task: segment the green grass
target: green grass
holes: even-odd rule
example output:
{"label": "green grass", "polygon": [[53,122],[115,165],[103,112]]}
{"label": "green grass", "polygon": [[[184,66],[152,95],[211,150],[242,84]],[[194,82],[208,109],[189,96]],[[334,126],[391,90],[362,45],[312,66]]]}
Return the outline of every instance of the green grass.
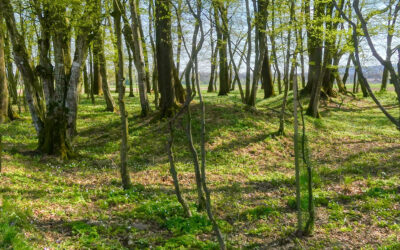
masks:
{"label": "green grass", "polygon": [[[311,237],[296,239],[293,235],[296,225],[293,154],[293,117],[286,117],[286,136],[275,137],[279,124],[278,111],[282,102],[281,96],[257,101],[257,110],[250,110],[240,103],[237,91],[225,97],[217,97],[215,93],[205,93],[207,117],[207,173],[215,214],[230,249],[291,248],[332,248],[399,249],[400,233],[400,164],[400,134],[369,99],[344,97],[341,107],[333,102],[321,104],[322,119],[306,118],[308,137],[314,174],[314,188],[317,217],[314,233]],[[118,114],[104,112],[105,104],[101,97],[96,98],[96,106],[83,96],[79,109],[78,134],[72,146],[79,156],[75,159],[64,162],[52,157],[35,156],[29,153],[36,148],[37,139],[28,113],[22,113],[22,120],[5,125],[3,137],[4,149],[1,179],[0,248],[11,249],[139,249],[147,248],[166,249],[218,249],[207,214],[197,212],[193,166],[184,131],[177,129],[174,151],[182,189],[194,216],[187,220],[174,194],[165,147],[168,134],[164,121],[157,120],[155,111],[146,119],[139,117],[139,98],[127,98],[129,117],[129,168],[134,187],[126,192],[122,190],[118,171],[120,135]],[[197,99],[193,106],[193,138],[196,143],[200,142],[200,111]],[[394,115],[399,116],[394,93],[378,93],[379,97]],[[290,94],[288,112],[292,112],[292,94]],[[343,100],[339,98],[334,101],[339,103]],[[303,107],[308,104],[304,98]]]}

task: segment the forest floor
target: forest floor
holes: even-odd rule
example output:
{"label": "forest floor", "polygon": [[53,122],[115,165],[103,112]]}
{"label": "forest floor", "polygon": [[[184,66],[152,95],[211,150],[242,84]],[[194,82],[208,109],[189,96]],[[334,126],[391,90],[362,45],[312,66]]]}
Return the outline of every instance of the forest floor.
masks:
{"label": "forest floor", "polygon": [[[314,176],[314,191],[316,207],[315,230],[311,236],[303,238],[294,237],[296,226],[296,211],[293,205],[295,194],[293,139],[292,94],[290,96],[285,136],[274,136],[279,127],[279,108],[281,104],[281,96],[258,101],[256,110],[249,109],[240,103],[238,92],[218,98],[215,93],[205,95],[207,115],[207,175],[215,213],[229,248],[258,249],[347,249],[352,248],[377,249],[400,249],[400,134],[370,99],[342,97],[321,105],[322,119],[305,118]],[[53,157],[44,157],[31,154],[38,142],[28,113],[22,113],[22,119],[6,125],[6,131],[4,136],[3,172],[0,176],[0,248],[29,249],[138,249],[149,248],[166,249],[189,248],[214,249],[218,247],[206,214],[196,210],[196,196],[193,166],[184,131],[177,129],[174,150],[181,185],[194,217],[186,219],[175,197],[165,148],[167,133],[165,123],[156,119],[156,113],[145,119],[139,117],[139,98],[127,98],[129,117],[129,167],[134,188],[128,191],[122,191],[118,167],[120,137],[118,114],[104,112],[105,105],[101,97],[96,98],[96,105],[92,105],[88,99],[82,97],[79,113],[78,134],[72,146],[79,156],[64,163]],[[395,116],[399,113],[394,93],[376,94]],[[200,139],[199,107],[197,100],[193,106],[193,135],[197,146]]]}

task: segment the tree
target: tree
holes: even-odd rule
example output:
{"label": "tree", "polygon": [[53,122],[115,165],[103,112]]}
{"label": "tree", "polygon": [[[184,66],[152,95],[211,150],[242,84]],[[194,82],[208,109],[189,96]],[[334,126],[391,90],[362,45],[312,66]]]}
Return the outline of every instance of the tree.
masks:
{"label": "tree", "polygon": [[217,44],[219,55],[219,91],[218,96],[228,95],[230,88],[228,72],[228,55],[227,57],[228,32],[227,25],[224,26],[223,23],[228,24],[227,9],[224,2],[225,1],[213,0],[212,3],[214,7],[214,19],[216,28],[217,36]]}
{"label": "tree", "polygon": [[[147,94],[147,89],[149,80],[147,78],[149,77],[146,71],[146,67],[145,60],[143,52],[143,46],[140,29],[141,25],[139,18],[136,4],[137,4],[135,0],[130,0],[130,6],[132,22],[129,26],[128,21],[124,14],[123,18],[125,23],[124,34],[130,46],[130,48],[133,53],[134,62],[136,69],[138,73],[137,80],[138,78],[139,94],[141,106],[141,116],[147,116],[151,110]],[[120,3],[119,6],[123,6]],[[118,0],[118,4],[120,1]]]}
{"label": "tree", "polygon": [[[387,29],[386,50],[386,61],[390,61],[392,56],[392,43],[394,35],[396,22],[397,22],[398,14],[400,10],[400,2],[397,2],[397,3],[393,12],[393,1],[391,0],[389,2],[389,8],[387,25]],[[389,70],[385,67],[383,71],[382,78],[381,92],[382,91],[386,91],[387,87],[387,83],[389,78]]]}
{"label": "tree", "polygon": [[[3,18],[0,10],[0,125],[8,119],[8,110],[9,106],[8,101],[9,100],[8,95],[8,91],[6,73],[5,60],[4,45],[4,41],[5,27],[3,23]],[[0,151],[1,149],[1,140],[0,142]],[[0,158],[1,156],[1,151],[0,153]]]}
{"label": "tree", "polygon": [[[110,89],[108,84],[107,71],[107,65],[104,50],[104,32],[102,28],[101,27],[94,40],[94,43],[93,47],[96,52],[99,69],[100,75],[101,77],[102,89],[106,103],[106,111],[113,112],[117,111],[116,110],[115,104],[111,94]],[[96,87],[96,81],[94,83]],[[95,75],[96,77],[96,72]]]}
{"label": "tree", "polygon": [[[340,13],[342,17],[352,28],[352,33],[354,49],[354,54],[357,73],[360,79],[360,83],[364,86],[368,93],[379,108],[392,123],[400,130],[400,121],[391,115],[380,102],[376,97],[363,73],[362,67],[359,55],[358,27],[359,26],[352,21],[346,15],[337,5],[336,1],[332,1],[335,7]],[[356,13],[358,21],[359,21],[365,37],[374,57],[386,68],[392,76],[393,82],[399,103],[400,103],[400,81],[399,77],[396,73],[392,64],[390,61],[386,61],[380,56],[375,47],[369,34],[367,24],[359,8],[359,0],[354,0],[353,7]],[[400,57],[400,49],[398,52]]]}
{"label": "tree", "polygon": [[268,9],[269,4],[269,0],[258,0],[258,8],[260,12],[258,18],[262,29],[259,32],[259,43],[265,47],[264,58],[262,63],[261,76],[262,85],[264,90],[264,99],[271,97],[275,95],[274,89],[274,85],[273,81],[268,47],[268,39],[266,35],[266,26],[269,14]]}
{"label": "tree", "polygon": [[[83,3],[75,3],[76,17],[87,21],[79,24],[75,29],[76,36],[75,41],[75,53],[72,61],[70,55],[70,27],[67,23],[66,11],[67,7],[66,2],[58,1],[41,9],[41,4],[48,4],[35,1],[35,5],[39,10],[37,14],[40,21],[42,32],[40,51],[41,60],[39,65],[42,70],[49,67],[43,63],[48,60],[50,39],[49,34],[53,36],[54,58],[55,64],[54,71],[48,72],[34,69],[30,60],[24,37],[20,33],[16,25],[13,8],[9,0],[0,0],[0,7],[3,12],[7,27],[13,47],[14,58],[23,78],[27,103],[39,138],[38,149],[41,153],[59,155],[63,158],[67,158],[72,155],[70,143],[76,132],[77,107],[78,103],[78,84],[81,73],[82,64],[86,57],[89,43],[89,35],[94,29],[93,17],[95,8],[82,9]],[[95,7],[99,6],[97,0],[88,0],[86,5]],[[51,90],[53,74],[55,86],[53,93]],[[44,87],[40,84],[39,77],[43,79]]]}
{"label": "tree", "polygon": [[[156,18],[155,22],[156,28],[156,49],[157,61],[158,83],[161,96],[160,105],[160,109],[161,117],[169,117],[173,114],[176,107],[174,83],[172,55],[173,57],[171,34],[171,12],[170,10],[171,4],[170,0],[161,0],[156,2],[155,6]],[[186,84],[191,84],[187,82]]]}
{"label": "tree", "polygon": [[327,4],[319,0],[314,0],[314,10],[313,19],[311,19],[311,12],[310,5],[311,0],[305,0],[305,10],[307,33],[307,42],[308,48],[309,62],[308,81],[306,86],[302,91],[308,94],[312,94],[313,87],[317,86],[321,73],[322,68],[323,44],[323,39],[321,31],[323,24],[323,16],[326,5]]}
{"label": "tree", "polygon": [[132,186],[130,177],[129,172],[127,166],[128,142],[128,124],[127,113],[124,100],[125,94],[124,78],[123,75],[124,70],[123,55],[122,44],[121,21],[121,11],[120,7],[119,0],[113,0],[113,6],[114,30],[116,38],[116,46],[118,50],[118,77],[117,81],[119,93],[118,94],[118,100],[120,112],[121,126],[121,136],[120,161],[120,171],[122,183],[124,189],[128,189]]}

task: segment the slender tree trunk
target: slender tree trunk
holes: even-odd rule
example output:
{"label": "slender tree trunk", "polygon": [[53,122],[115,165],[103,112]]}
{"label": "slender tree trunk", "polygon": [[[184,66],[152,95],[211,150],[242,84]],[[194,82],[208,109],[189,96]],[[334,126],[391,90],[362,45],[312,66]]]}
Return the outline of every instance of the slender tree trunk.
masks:
{"label": "slender tree trunk", "polygon": [[128,53],[128,60],[129,66],[128,64],[129,80],[129,97],[135,97],[134,95],[133,78],[133,61],[131,49],[128,43],[125,38],[126,44],[126,45]]}
{"label": "slender tree trunk", "polygon": [[174,139],[174,131],[173,126],[174,126],[172,121],[170,121],[169,124],[170,136],[168,140],[167,149],[170,165],[170,173],[172,177],[176,195],[178,200],[182,206],[186,217],[192,217],[191,212],[188,206],[181,193],[179,185],[179,181],[177,172],[175,166],[175,162],[172,148]]}
{"label": "slender tree trunk", "polygon": [[299,235],[301,235],[303,230],[302,213],[301,195],[300,172],[300,157],[299,146],[298,137],[299,139],[298,132],[298,116],[297,111],[298,113],[297,106],[298,102],[297,91],[297,80],[293,80],[293,93],[294,115],[294,142],[295,164],[295,169],[296,191],[296,197],[297,219],[297,231]]}
{"label": "slender tree trunk", "polygon": [[346,67],[344,75],[342,81],[345,86],[347,81],[347,80],[349,76],[349,74],[351,59],[352,55],[349,55],[346,65]]}
{"label": "slender tree trunk", "polygon": [[[134,60],[135,66],[137,70],[138,75],[137,77],[138,81],[140,101],[141,107],[141,116],[147,116],[150,111],[151,111],[147,93],[147,83],[146,64],[144,59],[142,41],[140,30],[138,15],[138,11],[135,0],[130,0],[130,6],[132,22],[130,27],[129,27],[127,18],[124,16],[125,27],[124,28],[124,34],[130,46],[133,53]],[[120,0],[117,1],[121,7]]]}
{"label": "slender tree trunk", "polygon": [[[6,75],[5,57],[4,48],[4,41],[5,27],[3,24],[3,19],[1,11],[0,12],[0,125],[5,122],[8,118],[8,110],[9,106],[8,101],[9,101],[8,92],[8,87]],[[2,132],[0,130],[0,152],[1,150],[1,134]],[[1,151],[0,153],[0,163],[1,161]],[[1,164],[0,166],[0,172],[1,170]]]}
{"label": "slender tree trunk", "polygon": [[18,102],[17,84],[18,74],[14,75],[13,62],[12,64],[11,49],[9,35],[8,35],[6,30],[4,28],[4,35],[3,33],[4,39],[4,46],[5,62],[7,73],[7,77],[9,94],[12,99],[12,104],[17,104]]}
{"label": "slender tree trunk", "polygon": [[[136,14],[136,23],[138,27],[140,35],[141,44],[144,64],[145,70],[145,77],[146,87],[147,93],[151,94],[152,85],[151,87],[150,80],[150,69],[149,58],[147,49],[147,45],[144,34],[140,12],[140,1],[136,0],[136,5],[134,6],[136,10],[135,12]],[[132,1],[131,3],[131,14],[132,12]]]}
{"label": "slender tree trunk", "polygon": [[154,5],[153,0],[149,0],[149,12],[148,10],[149,16],[149,20],[148,24],[149,30],[149,34],[152,51],[153,57],[153,65],[152,78],[152,82],[154,93],[154,103],[157,110],[159,107],[159,93],[158,84],[157,79],[158,81],[157,63],[156,48],[154,41],[153,22],[154,24]]}
{"label": "slender tree trunk", "polygon": [[274,63],[274,67],[277,74],[277,78],[278,90],[279,94],[282,94],[281,73],[279,67],[279,65],[276,50],[277,52],[275,38],[276,37],[275,32],[275,0],[272,0],[271,4],[272,6],[272,15],[271,28],[271,32],[270,36],[272,53]]}
{"label": "slender tree trunk", "polygon": [[101,95],[103,94],[102,83],[103,80],[101,75],[100,64],[99,53],[100,53],[98,44],[97,46],[95,41],[93,44],[93,94],[96,95]]}
{"label": "slender tree trunk", "polygon": [[116,37],[116,46],[118,50],[118,77],[117,81],[119,90],[119,95],[118,100],[120,112],[121,124],[121,140],[122,138],[120,153],[120,170],[122,182],[123,187],[125,190],[131,188],[132,185],[128,168],[127,164],[128,142],[128,124],[127,113],[124,98],[125,98],[124,73],[123,51],[122,48],[121,22],[121,12],[117,0],[113,0],[114,18],[114,30]]}
{"label": "slender tree trunk", "polygon": [[221,250],[225,250],[226,246],[221,232],[217,223],[214,217],[213,210],[212,212],[211,193],[209,189],[208,190],[206,175],[206,156],[205,141],[206,133],[205,108],[205,104],[202,95],[199,82],[197,80],[197,91],[199,94],[200,103],[201,107],[201,178],[203,189],[205,193],[206,199],[206,209],[208,217],[211,222],[213,226],[213,229],[217,237],[219,244]]}
{"label": "slender tree trunk", "polygon": [[107,68],[105,55],[104,48],[104,36],[102,28],[98,33],[96,38],[94,41],[94,47],[95,47],[97,51],[98,61],[101,78],[102,85],[102,89],[106,103],[106,111],[112,112],[116,112],[116,108],[114,100],[112,97],[108,83],[107,72]]}
{"label": "slender tree trunk", "polygon": [[91,47],[89,45],[89,55],[90,73],[90,84],[89,89],[91,101],[93,105],[95,104],[94,89],[94,85],[93,68],[93,55]]}
{"label": "slender tree trunk", "polygon": [[83,75],[84,89],[84,93],[87,94],[88,98],[89,98],[90,91],[90,87],[89,78],[87,70],[87,63],[85,62],[83,69]]}
{"label": "slender tree trunk", "polygon": [[251,89],[251,67],[252,47],[252,20],[250,11],[250,7],[249,0],[245,0],[246,4],[247,24],[247,38],[248,44],[247,48],[246,67],[246,76],[245,97],[245,103],[248,104],[250,99]]}

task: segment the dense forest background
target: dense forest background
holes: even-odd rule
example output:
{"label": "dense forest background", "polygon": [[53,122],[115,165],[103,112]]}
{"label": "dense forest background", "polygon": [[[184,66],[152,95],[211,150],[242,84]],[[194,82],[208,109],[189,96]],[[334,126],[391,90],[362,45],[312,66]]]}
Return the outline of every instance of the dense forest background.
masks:
{"label": "dense forest background", "polygon": [[301,249],[339,248],[400,249],[400,177],[399,172],[400,146],[400,39],[398,19],[400,0],[207,0],[0,0],[0,248],[15,249]]}

